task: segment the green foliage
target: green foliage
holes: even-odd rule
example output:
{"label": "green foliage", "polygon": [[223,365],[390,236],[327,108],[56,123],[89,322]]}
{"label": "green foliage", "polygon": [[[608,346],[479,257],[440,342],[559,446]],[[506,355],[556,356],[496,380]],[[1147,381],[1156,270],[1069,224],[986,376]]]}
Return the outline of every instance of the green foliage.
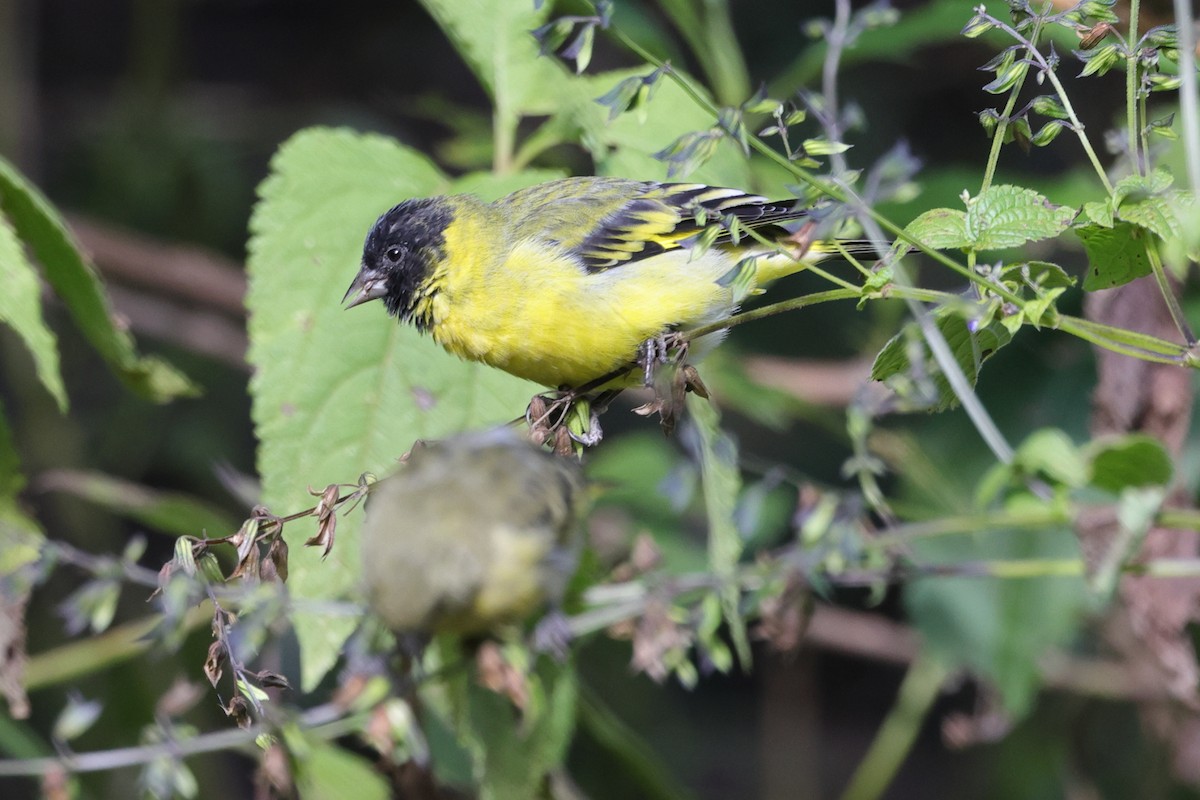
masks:
{"label": "green foliage", "polygon": [[[939,411],[954,407],[959,399],[921,334],[917,323],[910,323],[883,347],[872,364],[871,379],[887,383],[910,408]],[[975,383],[984,362],[1011,341],[1011,334],[1000,320],[981,325],[975,320],[957,313],[951,307],[944,307],[936,320],[936,326],[951,349],[955,362],[971,384]]]}
{"label": "green foliage", "polygon": [[[95,271],[75,246],[64,222],[48,201],[9,164],[0,158],[0,210],[11,227],[0,225],[0,258],[5,258],[2,274],[13,278],[15,292],[30,292],[29,264],[22,259],[15,259],[10,236],[11,231],[29,248],[39,261],[45,278],[63,302],[76,325],[113,371],[130,389],[155,402],[165,402],[177,397],[195,394],[197,389],[180,373],[160,359],[138,355],[131,335],[115,323]],[[46,333],[38,332],[41,316],[32,308],[23,310],[19,331],[35,355],[39,368],[39,377],[64,408],[65,402],[60,379],[56,377],[57,360],[48,354],[53,344]],[[24,297],[35,308],[39,305],[35,298]]]}
{"label": "green foliage", "polygon": [[[480,165],[490,148],[493,169],[452,177],[424,155],[389,138],[319,127],[299,132],[278,149],[251,223],[249,274],[251,391],[264,505],[242,524],[184,495],[154,492],[95,473],[56,473],[43,483],[180,538],[157,582],[138,565],[146,543],[136,538],[120,556],[97,559],[87,580],[59,607],[73,630],[110,628],[129,575],[158,588],[159,639],[177,648],[187,631],[187,610],[206,597],[215,609],[205,672],[215,687],[226,675],[225,712],[240,726],[265,718],[281,736],[300,795],[386,797],[392,789],[368,761],[326,740],[356,732],[392,763],[431,752],[438,776],[499,800],[539,796],[566,761],[578,722],[654,796],[683,796],[634,734],[588,696],[573,661],[538,656],[506,630],[491,674],[453,638],[439,638],[411,679],[426,717],[377,682],[362,696],[336,699],[337,732],[304,722],[264,689],[289,685],[282,675],[248,666],[282,617],[297,633],[304,705],[327,687],[332,668],[382,662],[391,638],[359,620],[359,513],[343,511],[417,441],[519,418],[537,387],[481,365],[459,361],[376,307],[344,311],[338,301],[359,264],[363,234],[382,211],[407,198],[468,191],[489,199],[563,174],[533,167],[555,148],[574,145],[599,174],[693,180],[782,194],[781,185],[813,207],[811,235],[820,241],[852,229],[889,258],[853,269],[813,264],[804,279],[833,286],[712,323],[715,328],[840,299],[879,312],[877,327],[846,348],[880,346],[870,371],[884,398],[858,393],[845,426],[720,361],[703,365],[723,406],[778,431],[804,417],[851,441],[842,472],[851,488],[824,485],[787,457],[746,479],[755,444],[741,448],[707,398],[689,395],[680,437],[686,457],[657,435],[615,436],[586,455],[604,523],[617,530],[614,552],[588,556],[568,604],[572,634],[618,629],[631,638],[635,668],[695,689],[705,670],[750,669],[750,632],[783,649],[796,646],[816,596],[832,602],[843,584],[876,601],[896,582],[922,643],[899,699],[849,792],[882,793],[950,670],[963,669],[997,689],[1012,719],[1032,709],[1046,653],[1069,651],[1084,635],[1084,616],[1111,603],[1129,565],[1147,531],[1159,523],[1176,467],[1162,443],[1141,434],[1077,443],[1062,429],[1042,428],[1010,449],[973,390],[987,361],[1026,329],[1052,328],[1127,355],[1184,366],[1196,365],[1181,317],[1179,343],[1068,316],[1057,305],[1078,293],[1075,279],[1049,255],[1071,228],[1089,257],[1083,293],[1154,274],[1172,304],[1158,249],[1186,262],[1194,203],[1165,170],[1149,170],[1148,133],[1171,133],[1172,117],[1149,120],[1146,98],[1178,83],[1159,61],[1178,57],[1178,35],[1167,27],[1108,41],[1112,2],[1085,2],[1066,10],[1012,0],[1007,20],[978,9],[961,33],[998,48],[981,90],[1006,99],[979,115],[993,146],[977,192],[956,183],[963,207],[928,207],[902,228],[878,213],[881,201],[913,195],[911,157],[850,166],[859,119],[830,95],[749,91],[747,66],[733,36],[729,3],[661,0],[660,10],[709,80],[708,88],[643,48],[670,38],[660,27],[631,39],[613,21],[632,11],[599,3],[592,13],[550,19],[548,7],[506,0],[421,0],[492,99],[491,142],[473,139],[466,122],[462,163]],[[0,160],[0,318],[30,352],[39,383],[64,410],[67,399],[54,335],[43,318],[33,257],[85,335],[130,388],[157,401],[193,391],[179,372],[137,354],[128,335],[113,325],[97,280],[49,203]],[[960,3],[941,0],[902,18],[876,4],[805,28],[824,43],[797,57],[791,73],[831,79],[853,59],[898,59],[966,15]],[[1046,37],[1078,36],[1083,77],[1128,70],[1127,175],[1112,184],[1060,78],[1060,58]],[[25,484],[10,430],[0,416],[0,576],[20,590],[50,550],[18,501]],[[1060,192],[994,181],[1004,146],[1065,147],[1075,142],[1097,173],[1079,207],[1050,203]],[[937,469],[936,444],[875,426],[889,412],[961,407],[993,446],[994,464]],[[1109,503],[1118,523],[1114,544],[1086,566],[1072,525],[1096,503]],[[148,760],[142,779],[148,791],[196,796],[197,779],[173,752]],[[645,64],[586,76],[594,50],[607,41],[623,44]],[[97,720],[97,706],[81,700],[63,710],[54,737],[73,740]],[[949,292],[916,285],[913,250],[923,251],[958,284]],[[117,629],[91,640],[93,664],[108,646],[126,658],[148,627]],[[755,295],[750,258],[722,278],[739,303]],[[696,253],[745,232],[728,224],[696,237]],[[228,578],[213,552],[220,543],[237,550],[237,568]],[[923,480],[938,502],[922,509],[904,493]],[[891,299],[902,299],[924,324],[887,315]],[[1031,77],[1044,93],[1017,107]],[[317,536],[297,518],[315,505]],[[63,649],[41,662],[60,665],[76,653]],[[588,405],[565,414],[586,428]],[[659,395],[642,412],[679,402]],[[881,479],[890,467],[906,490]]]}
{"label": "green foliage", "polygon": [[978,252],[1016,247],[1031,241],[1054,238],[1068,227],[1075,213],[1073,209],[1052,204],[1035,191],[1018,186],[998,185],[987,189],[977,196],[966,200],[966,212],[944,208],[927,211],[907,225],[905,231],[916,239],[938,249],[959,249]]}

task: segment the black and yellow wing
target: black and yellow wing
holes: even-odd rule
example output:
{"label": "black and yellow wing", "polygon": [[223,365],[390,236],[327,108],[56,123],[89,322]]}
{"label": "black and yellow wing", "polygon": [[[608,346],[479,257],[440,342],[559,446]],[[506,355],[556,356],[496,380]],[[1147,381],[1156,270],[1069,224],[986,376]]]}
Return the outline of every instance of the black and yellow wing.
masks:
{"label": "black and yellow wing", "polygon": [[773,201],[738,190],[695,183],[657,183],[608,178],[571,178],[523,190],[499,202],[511,207],[514,219],[537,221],[537,231],[519,231],[517,235],[535,235],[570,249],[591,273],[608,270],[688,245],[709,228],[718,228],[707,244],[711,246],[731,242],[733,237],[726,220],[731,217],[737,219],[741,227],[766,233],[774,224],[806,217],[808,210],[788,201]]}

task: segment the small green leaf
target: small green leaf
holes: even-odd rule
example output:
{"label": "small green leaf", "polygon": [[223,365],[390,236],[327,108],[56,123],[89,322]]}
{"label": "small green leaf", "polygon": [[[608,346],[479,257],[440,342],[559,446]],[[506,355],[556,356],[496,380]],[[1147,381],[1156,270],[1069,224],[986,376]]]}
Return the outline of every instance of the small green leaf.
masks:
{"label": "small green leaf", "polygon": [[1020,468],[1025,475],[1042,477],[1051,483],[1077,489],[1088,481],[1088,466],[1084,457],[1064,431],[1054,428],[1047,428],[1036,431],[1028,436],[1016,450],[1013,465]]}
{"label": "small green leaf", "polygon": [[1115,225],[1115,220],[1111,203],[1108,199],[1101,201],[1089,201],[1084,204],[1082,210],[1083,217],[1092,223],[1105,228],[1111,228]]}
{"label": "small green leaf", "polygon": [[1032,136],[1031,141],[1034,146],[1043,147],[1051,143],[1062,131],[1071,127],[1069,123],[1059,120],[1052,120],[1044,125]]}
{"label": "small green leaf", "polygon": [[1076,280],[1072,277],[1059,265],[1043,261],[1031,261],[1006,265],[1001,272],[1001,276],[1005,279],[1019,278],[1023,283],[1043,289],[1064,288],[1070,288],[1076,284]]}
{"label": "small green leaf", "polygon": [[1142,434],[1130,434],[1114,439],[1101,439],[1094,441],[1087,451],[1090,460],[1091,484],[1103,490],[1118,494],[1125,489],[1168,485],[1174,476],[1174,465],[1164,446],[1158,439]]}
{"label": "small green leaf", "polygon": [[1151,266],[1141,237],[1146,234],[1143,230],[1131,224],[1122,222],[1110,228],[1090,224],[1076,228],[1075,232],[1082,242],[1088,256],[1089,266],[1082,288],[1087,292],[1116,287],[1151,273]]}
{"label": "small green leaf", "polygon": [[757,257],[753,256],[741,260],[727,273],[717,280],[718,285],[725,287],[731,287],[733,291],[733,301],[736,306],[750,295],[757,286]]}
{"label": "small green leaf", "polygon": [[921,214],[906,226],[905,232],[932,249],[966,249],[972,244],[967,232],[965,212],[959,210],[946,208],[935,208]]}
{"label": "small green leaf", "polygon": [[68,694],[67,703],[55,721],[52,731],[52,738],[59,742],[67,742],[76,738],[94,725],[103,710],[103,704],[97,700],[85,700],[73,690]]}
{"label": "small green leaf", "polygon": [[1178,202],[1180,193],[1169,191],[1174,178],[1165,170],[1160,168],[1147,176],[1134,175],[1121,179],[1114,188],[1112,201],[1118,218],[1146,229],[1167,241],[1181,234],[1181,224],[1174,210],[1174,204]]}
{"label": "small green leaf", "polygon": [[703,131],[696,131],[685,133],[665,148],[653,154],[655,158],[666,163],[668,180],[686,177],[703,165],[717,152],[717,147],[725,133],[719,127]]}
{"label": "small green leaf", "polygon": [[[876,357],[871,372],[871,379],[886,382],[900,397],[913,403],[909,410],[940,411],[957,406],[958,400],[921,335],[919,327],[914,321],[888,342]],[[936,312],[936,323],[969,383],[974,386],[983,363],[1011,340],[1011,334],[1000,321],[993,321],[980,327],[945,305]]]}

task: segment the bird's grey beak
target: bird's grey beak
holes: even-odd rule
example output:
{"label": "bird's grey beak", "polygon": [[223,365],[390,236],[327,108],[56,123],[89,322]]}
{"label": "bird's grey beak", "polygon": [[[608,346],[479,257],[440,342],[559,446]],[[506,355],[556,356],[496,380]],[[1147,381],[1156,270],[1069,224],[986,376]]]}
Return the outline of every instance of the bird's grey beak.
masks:
{"label": "bird's grey beak", "polygon": [[342,301],[347,309],[351,308],[384,296],[387,291],[386,281],[382,275],[366,270],[362,270],[357,275],[345,294]]}

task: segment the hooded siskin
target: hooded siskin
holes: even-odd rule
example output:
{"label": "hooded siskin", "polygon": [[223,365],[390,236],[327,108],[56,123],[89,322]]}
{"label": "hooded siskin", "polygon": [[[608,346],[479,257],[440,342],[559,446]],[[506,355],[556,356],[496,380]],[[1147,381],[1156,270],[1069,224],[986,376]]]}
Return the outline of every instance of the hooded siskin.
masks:
{"label": "hooded siskin", "polygon": [[[774,202],[733,189],[595,177],[576,177],[539,184],[488,204],[469,194],[404,201],[381,216],[367,235],[360,270],[345,296],[350,306],[381,298],[389,313],[431,335],[445,349],[463,358],[483,362],[550,387],[578,387],[622,370],[609,386],[636,385],[642,372],[629,368],[644,341],[718,320],[735,311],[734,277],[744,281],[737,265],[750,256],[759,256],[749,280],[752,289],[803,268],[809,255],[777,225],[808,215],[793,202]],[[724,219],[736,218],[742,227],[785,246],[787,253],[743,234],[735,245],[727,228],[706,232]],[[691,344],[693,359],[721,340],[721,331]],[[716,233],[708,249],[689,246]]]}

